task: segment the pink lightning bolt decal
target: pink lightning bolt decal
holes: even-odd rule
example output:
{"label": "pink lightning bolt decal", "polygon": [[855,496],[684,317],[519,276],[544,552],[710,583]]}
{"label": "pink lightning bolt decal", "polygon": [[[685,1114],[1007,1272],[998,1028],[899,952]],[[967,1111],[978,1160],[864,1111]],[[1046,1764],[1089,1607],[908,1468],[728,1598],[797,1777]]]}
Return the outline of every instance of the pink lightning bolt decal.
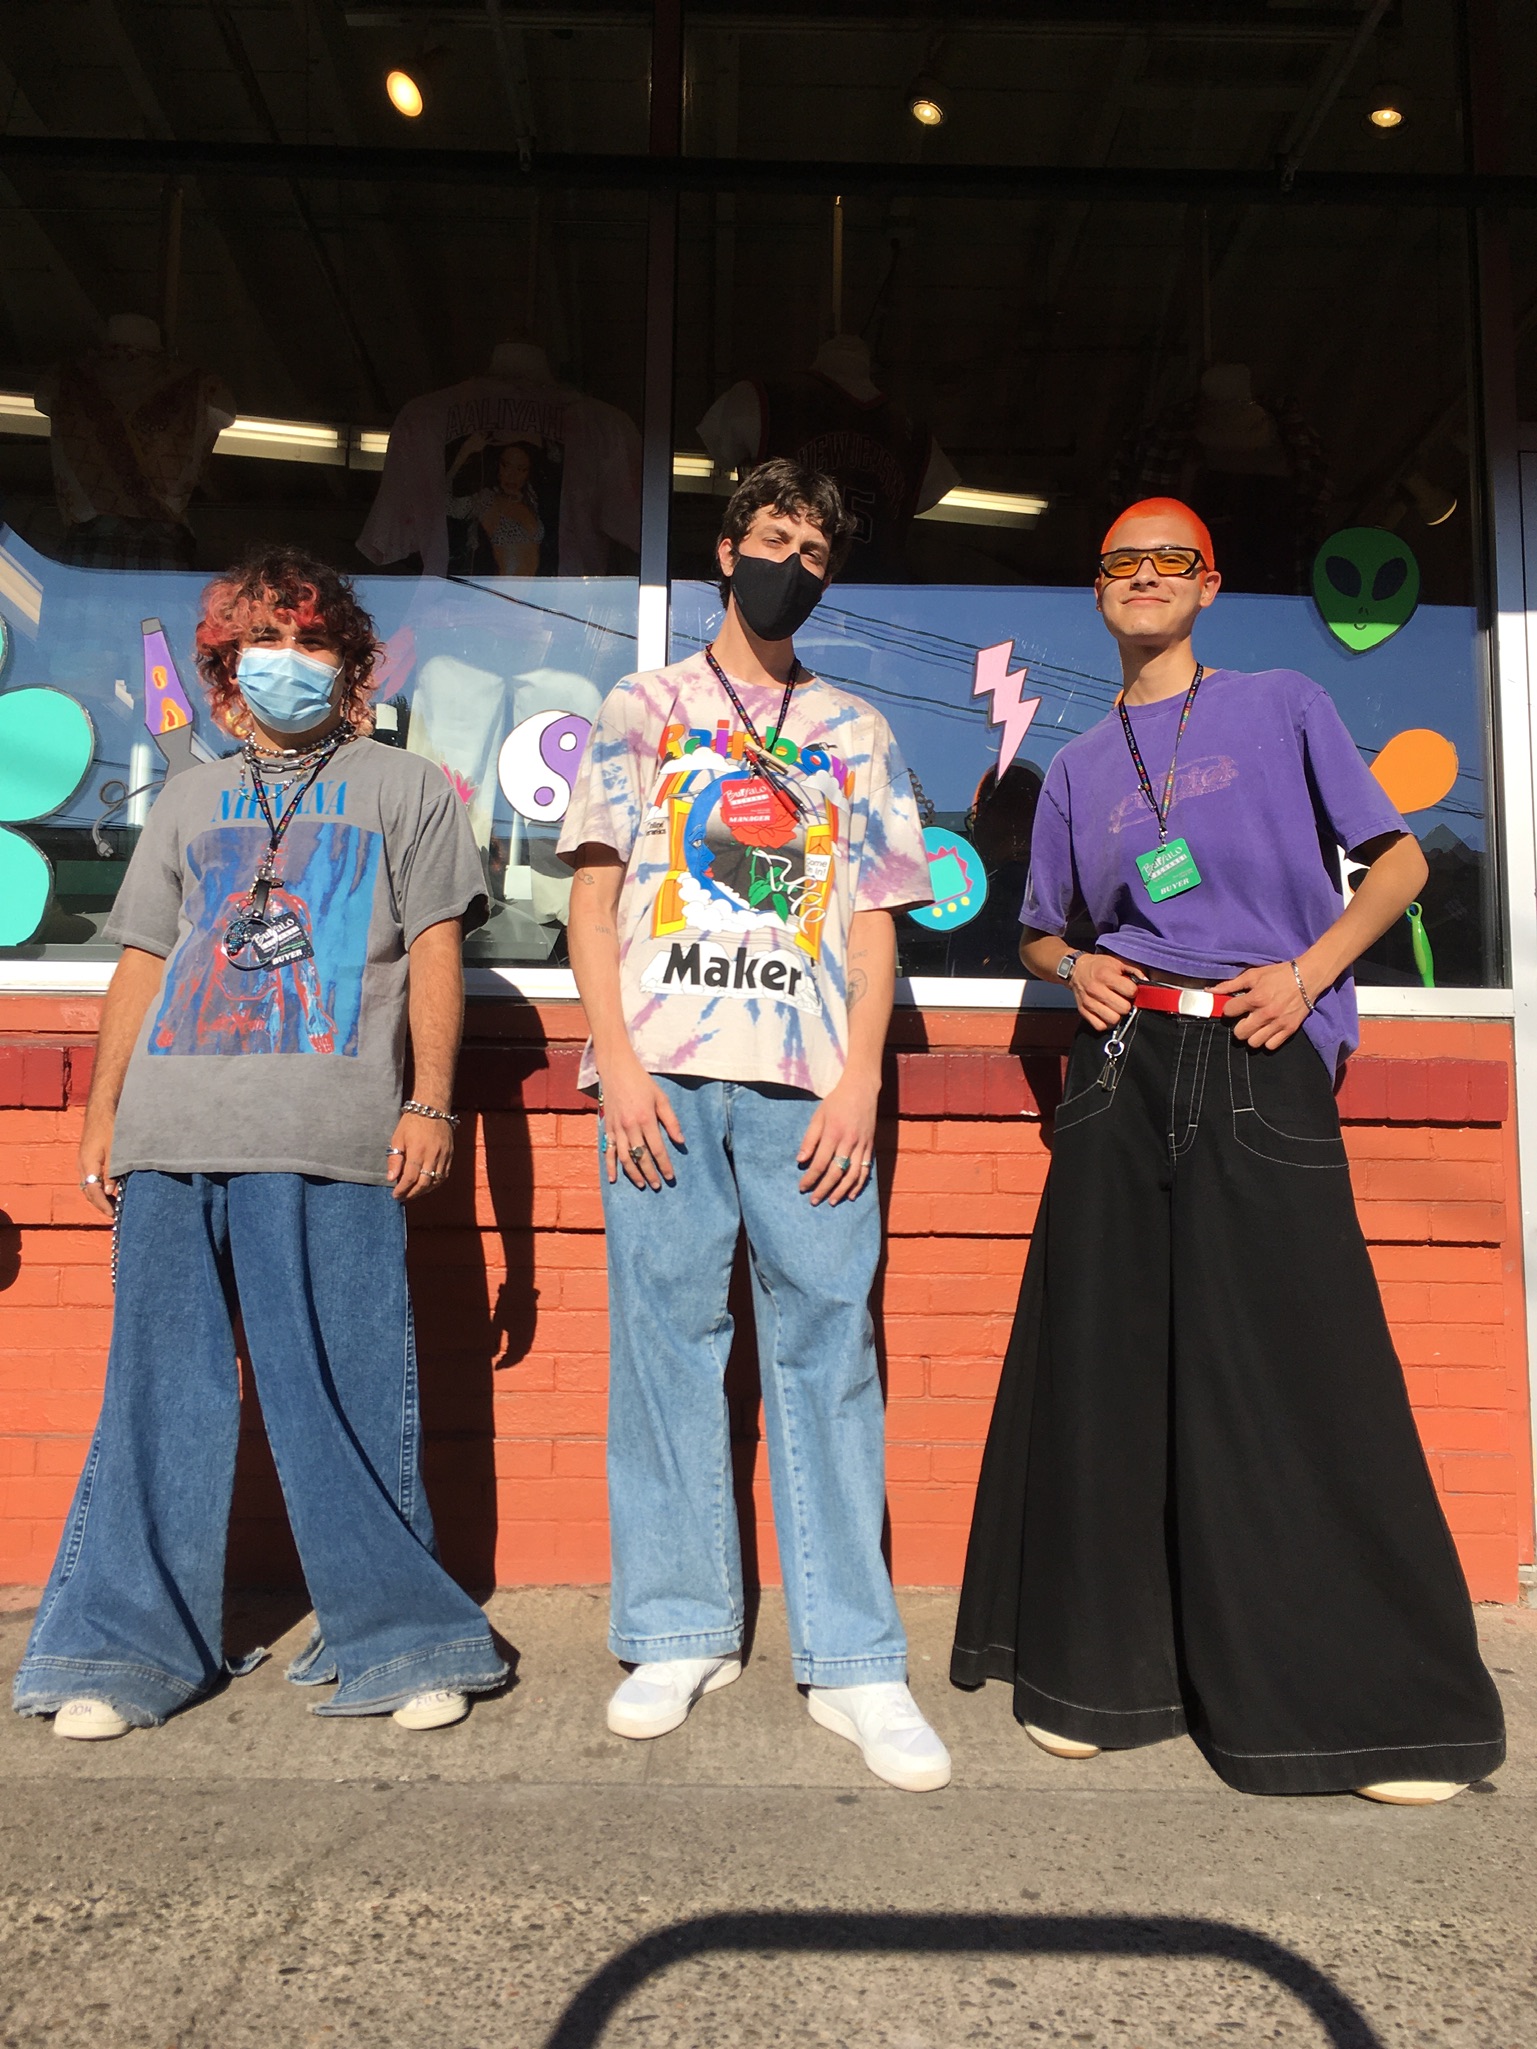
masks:
{"label": "pink lightning bolt decal", "polygon": [[1003,726],[997,770],[1000,779],[1015,757],[1042,701],[1039,696],[1021,700],[1021,689],[1028,674],[1027,665],[1011,673],[1009,667],[1015,643],[1011,640],[978,650],[974,665],[974,696],[991,696],[990,724]]}

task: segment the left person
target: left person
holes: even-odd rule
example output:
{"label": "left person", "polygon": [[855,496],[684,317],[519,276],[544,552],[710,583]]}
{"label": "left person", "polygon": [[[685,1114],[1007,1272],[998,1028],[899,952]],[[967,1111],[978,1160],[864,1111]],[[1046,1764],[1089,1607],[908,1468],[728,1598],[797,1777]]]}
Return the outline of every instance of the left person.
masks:
{"label": "left person", "polygon": [[[392,1716],[413,1730],[449,1725],[507,1676],[480,1608],[440,1566],[422,1480],[414,1331],[405,1268],[405,1205],[445,1179],[453,1154],[452,1086],[463,1014],[462,933],[487,917],[484,876],[463,808],[448,781],[422,758],[374,742],[369,701],[378,638],[346,578],[295,549],[266,549],[205,591],[196,654],[216,722],[242,744],[235,754],[184,770],[160,792],[105,930],[124,950],[106,999],[79,1160],[84,1199],[116,1223],[115,1310],[102,1413],[13,1693],[19,1713],[54,1716],[57,1735],[101,1739],[156,1725],[209,1692],[222,1676],[225,1549],[241,1412],[233,1316],[241,1317],[272,1453],[318,1621],[289,1679],[338,1689],[315,1713]],[[406,1029],[414,1057],[414,1095],[402,1104]]]}

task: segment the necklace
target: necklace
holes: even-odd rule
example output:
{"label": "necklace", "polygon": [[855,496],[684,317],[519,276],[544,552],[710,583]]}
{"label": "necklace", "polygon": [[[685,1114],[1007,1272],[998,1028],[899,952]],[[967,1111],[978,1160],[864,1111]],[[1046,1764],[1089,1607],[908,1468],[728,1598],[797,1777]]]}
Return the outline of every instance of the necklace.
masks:
{"label": "necklace", "polygon": [[[800,818],[807,816],[807,807],[789,779],[774,762],[767,743],[748,713],[738,693],[714,653],[713,645],[706,645],[704,652],[706,660],[745,728],[748,736],[747,753],[749,772],[758,775],[774,789]],[[793,657],[775,725],[771,729],[775,744],[782,738],[793,691],[802,674],[798,659]]]}
{"label": "necklace", "polygon": [[[324,768],[352,735],[352,728],[344,722],[309,748],[301,750],[274,750],[264,756],[249,739],[242,748],[244,768],[270,836],[248,893],[227,927],[223,948],[232,965],[259,969],[283,964],[284,960],[305,957],[310,950],[292,913],[288,913],[276,950],[264,929],[268,924],[268,903],[272,889],[280,883],[276,870],[277,855],[290,824]],[[274,773],[278,776],[299,775],[302,779],[285,802],[279,794],[280,811],[276,812],[264,777]],[[234,957],[256,941],[258,958],[248,965]]]}

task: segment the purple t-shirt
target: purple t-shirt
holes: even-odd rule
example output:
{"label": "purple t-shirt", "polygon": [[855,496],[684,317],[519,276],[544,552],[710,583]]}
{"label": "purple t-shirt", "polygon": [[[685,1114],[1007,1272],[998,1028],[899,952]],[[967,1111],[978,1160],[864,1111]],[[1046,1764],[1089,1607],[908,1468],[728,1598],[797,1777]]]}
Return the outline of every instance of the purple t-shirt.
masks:
{"label": "purple t-shirt", "polygon": [[[1035,819],[1022,925],[1055,935],[1085,911],[1102,946],[1146,968],[1201,979],[1223,979],[1246,967],[1296,958],[1336,920],[1342,901],[1337,850],[1409,829],[1365,764],[1326,691],[1298,672],[1209,671],[1201,684],[1180,747],[1168,838],[1185,837],[1203,881],[1154,905],[1135,862],[1159,843],[1156,819],[1142,793],[1117,712],[1063,746],[1048,770]],[[1334,1076],[1359,1040],[1354,985],[1349,973],[1320,995],[1303,1028]],[[1161,796],[1185,694],[1127,709],[1154,791]]]}

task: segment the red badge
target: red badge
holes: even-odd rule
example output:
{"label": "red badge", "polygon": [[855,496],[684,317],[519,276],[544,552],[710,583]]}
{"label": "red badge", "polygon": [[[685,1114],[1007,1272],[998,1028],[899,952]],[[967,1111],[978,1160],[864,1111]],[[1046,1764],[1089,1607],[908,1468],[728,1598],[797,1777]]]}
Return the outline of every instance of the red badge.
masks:
{"label": "red badge", "polygon": [[722,820],[737,842],[748,846],[774,848],[784,846],[793,836],[797,823],[796,813],[787,798],[763,777],[753,774],[723,779],[719,809]]}

